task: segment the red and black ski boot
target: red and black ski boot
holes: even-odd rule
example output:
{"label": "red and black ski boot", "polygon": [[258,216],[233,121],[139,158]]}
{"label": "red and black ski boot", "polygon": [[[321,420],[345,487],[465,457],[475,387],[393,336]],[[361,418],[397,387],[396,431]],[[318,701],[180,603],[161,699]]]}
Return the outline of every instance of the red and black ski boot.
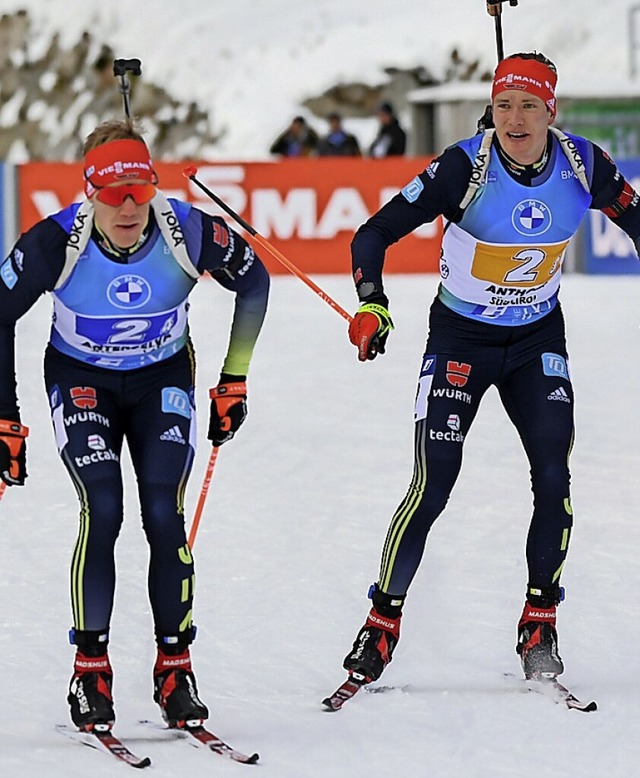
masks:
{"label": "red and black ski boot", "polygon": [[111,727],[115,720],[112,693],[113,674],[107,652],[108,638],[107,632],[92,632],[71,630],[70,639],[77,647],[74,665],[74,673],[70,681],[68,699],[72,721],[80,730],[91,731],[97,725]]}
{"label": "red and black ski boot", "polygon": [[366,621],[355,639],[352,650],[344,659],[343,666],[348,672],[352,680],[360,684],[367,684],[378,679],[387,665],[391,662],[400,635],[401,609],[404,602],[404,596],[397,597],[380,592],[376,585],[372,589],[371,597],[373,604]]}
{"label": "red and black ski boot", "polygon": [[520,657],[524,674],[527,679],[537,679],[542,680],[555,678],[564,671],[564,665],[558,651],[558,637],[556,627],[556,606],[560,599],[555,597],[548,598],[532,596],[528,594],[518,626],[518,638],[516,650]]}
{"label": "red and black ski boot", "polygon": [[209,715],[209,711],[199,698],[195,677],[192,668],[189,648],[187,644],[165,644],[159,648],[153,673],[154,689],[154,699],[160,707],[163,718],[170,727],[194,726],[203,722]]}

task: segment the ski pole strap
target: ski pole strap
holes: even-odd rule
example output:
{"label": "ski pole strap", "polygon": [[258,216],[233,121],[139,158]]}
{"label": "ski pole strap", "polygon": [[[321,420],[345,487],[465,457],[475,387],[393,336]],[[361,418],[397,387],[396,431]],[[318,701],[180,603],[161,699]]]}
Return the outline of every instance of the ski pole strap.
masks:
{"label": "ski pole strap", "polygon": [[18,422],[5,420],[0,420],[0,437],[8,447],[12,458],[17,456],[23,444],[24,440],[29,435],[29,428]]}
{"label": "ski pole strap", "polygon": [[384,334],[395,328],[388,310],[382,305],[375,303],[366,303],[358,309],[358,314],[367,313],[373,314],[379,322],[379,330],[378,335]]}
{"label": "ski pole strap", "polygon": [[228,396],[238,397],[239,396],[246,396],[247,391],[246,382],[235,382],[233,383],[226,383],[215,386],[217,387],[210,388],[209,393],[210,399],[217,399],[221,397]]}

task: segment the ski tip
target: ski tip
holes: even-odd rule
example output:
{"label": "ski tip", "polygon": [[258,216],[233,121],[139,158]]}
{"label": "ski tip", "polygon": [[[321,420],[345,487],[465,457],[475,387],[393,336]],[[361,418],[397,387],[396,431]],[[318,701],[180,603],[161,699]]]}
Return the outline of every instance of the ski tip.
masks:
{"label": "ski tip", "polygon": [[330,696],[325,698],[322,702],[323,707],[325,711],[332,712],[340,710],[346,701],[352,698],[362,688],[364,684],[355,682],[351,676]]}
{"label": "ski tip", "polygon": [[577,700],[567,700],[566,703],[568,708],[578,710],[582,712],[593,712],[598,710],[598,706],[595,701],[591,701],[587,703],[583,703]]}

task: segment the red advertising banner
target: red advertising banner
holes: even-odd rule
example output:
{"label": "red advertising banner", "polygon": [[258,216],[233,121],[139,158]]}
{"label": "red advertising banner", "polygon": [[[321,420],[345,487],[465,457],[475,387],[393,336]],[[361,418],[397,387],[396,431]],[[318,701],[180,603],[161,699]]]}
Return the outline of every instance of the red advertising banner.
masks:
{"label": "red advertising banner", "polygon": [[[309,274],[350,272],[350,243],[356,230],[362,223],[427,166],[430,157],[379,160],[361,159],[313,159],[266,162],[235,162],[201,163],[198,169],[198,178],[300,269]],[[31,163],[18,167],[20,231],[25,231],[37,221],[82,198],[82,169],[79,163]],[[439,222],[420,227],[389,250],[385,267],[386,272],[437,272],[441,226]],[[182,175],[184,164],[156,163],[162,190],[166,195],[191,201],[201,209],[211,213],[221,213],[237,231],[243,231],[192,183]],[[258,252],[272,273],[288,272],[262,249]]]}

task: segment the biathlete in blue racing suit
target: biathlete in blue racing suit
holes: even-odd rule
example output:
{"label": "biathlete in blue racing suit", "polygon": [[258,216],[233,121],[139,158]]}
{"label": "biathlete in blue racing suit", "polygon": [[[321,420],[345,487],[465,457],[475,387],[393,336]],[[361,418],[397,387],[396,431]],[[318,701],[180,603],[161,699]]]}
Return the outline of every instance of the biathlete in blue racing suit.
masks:
{"label": "biathlete in blue racing suit", "polygon": [[114,550],[123,519],[122,449],[126,438],[137,481],[143,526],[150,549],[148,585],[158,651],[154,672],[154,697],[170,724],[207,718],[208,713],[197,692],[188,648],[196,632],[192,622],[195,564],[185,535],[184,496],[195,453],[194,353],[188,329],[189,293],[205,272],[236,296],[227,352],[218,386],[212,389],[208,438],[216,447],[233,437],[246,415],[246,373],[267,307],[269,280],[266,270],[249,245],[220,218],[210,216],[186,202],[165,198],[156,186],[157,180],[145,141],[129,121],[101,124],[87,139],[84,149],[85,200],[42,220],[21,236],[0,270],[0,472],[8,485],[23,485],[26,477],[25,436],[17,402],[14,360],[16,322],[46,290],[54,297],[51,333],[45,357],[45,378],[57,448],[80,499],[80,525],[71,565],[72,641],[76,646],[75,665],[68,698],[74,723],[83,730],[113,724],[112,673],[107,651],[116,577]]}
{"label": "biathlete in blue racing suit", "polygon": [[495,128],[450,147],[359,229],[352,243],[353,273],[361,306],[348,331],[362,362],[383,352],[392,323],[381,277],[386,249],[419,226],[442,215],[447,221],[442,241],[439,290],[430,310],[429,334],[420,372],[415,405],[414,470],[408,492],[393,516],[383,549],[379,577],[369,593],[374,605],[343,664],[356,682],[365,683],[377,679],[391,658],[399,637],[402,605],[421,560],[430,528],[444,509],[460,470],[464,442],[486,390],[495,384],[507,413],[517,430],[529,461],[534,509],[526,546],[528,577],[525,606],[518,625],[517,649],[526,677],[549,679],[564,671],[557,647],[556,607],[564,595],[560,583],[573,525],[568,462],[574,438],[573,391],[558,293],[565,249],[588,209],[600,209],[638,243],[640,232],[640,199],[605,152],[587,139],[560,132],[551,126],[555,117],[555,66],[541,54],[516,54],[499,63],[493,83],[492,106]]}

